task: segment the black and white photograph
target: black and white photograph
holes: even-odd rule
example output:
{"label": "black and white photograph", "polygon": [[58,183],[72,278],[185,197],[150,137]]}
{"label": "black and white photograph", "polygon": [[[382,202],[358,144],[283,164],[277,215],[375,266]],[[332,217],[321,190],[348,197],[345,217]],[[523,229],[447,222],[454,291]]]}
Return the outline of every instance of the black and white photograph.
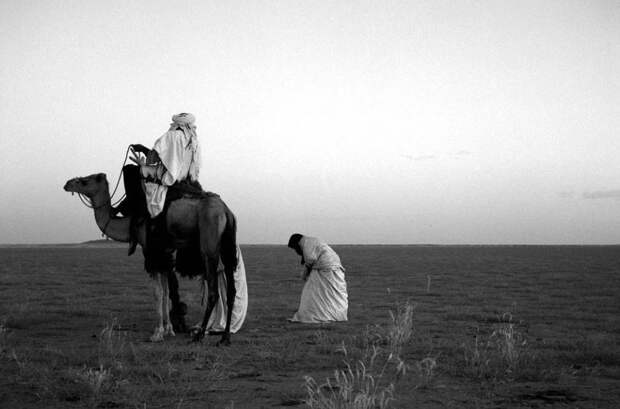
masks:
{"label": "black and white photograph", "polygon": [[4,0],[0,4],[0,176],[3,188],[0,210],[0,408],[13,409],[415,409],[612,409],[620,407],[620,0],[178,0]]}

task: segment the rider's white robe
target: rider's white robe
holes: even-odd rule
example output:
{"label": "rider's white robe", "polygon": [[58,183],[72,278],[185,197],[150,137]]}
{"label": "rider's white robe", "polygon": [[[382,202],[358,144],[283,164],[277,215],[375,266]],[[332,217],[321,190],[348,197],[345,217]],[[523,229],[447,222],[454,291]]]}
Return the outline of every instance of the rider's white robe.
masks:
{"label": "rider's white robe", "polygon": [[[246,279],[245,268],[240,248],[237,247],[238,264],[234,272],[234,278],[236,293],[231,319],[231,324],[230,331],[235,334],[241,327],[246,317],[248,302],[248,295]],[[218,282],[219,298],[208,322],[207,331],[224,331],[226,325],[227,313],[227,301],[226,278],[224,272],[218,268]]]}
{"label": "rider's white robe", "polygon": [[168,188],[170,186],[176,182],[184,179],[188,176],[193,154],[191,148],[190,143],[191,137],[180,130],[173,130],[167,132],[155,141],[153,148],[157,153],[166,170],[162,177],[161,184],[149,182],[145,182],[144,186],[147,203],[147,207],[151,217],[157,216],[163,209]]}

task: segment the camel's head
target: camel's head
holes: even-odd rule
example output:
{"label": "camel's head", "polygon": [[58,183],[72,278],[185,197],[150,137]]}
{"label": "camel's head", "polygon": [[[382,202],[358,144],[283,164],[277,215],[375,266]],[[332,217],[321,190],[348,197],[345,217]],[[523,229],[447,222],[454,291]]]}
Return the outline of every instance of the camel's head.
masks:
{"label": "camel's head", "polygon": [[69,192],[82,194],[89,197],[92,197],[102,190],[108,191],[108,184],[106,176],[104,173],[100,173],[82,177],[78,177],[68,180],[64,186],[64,190]]}

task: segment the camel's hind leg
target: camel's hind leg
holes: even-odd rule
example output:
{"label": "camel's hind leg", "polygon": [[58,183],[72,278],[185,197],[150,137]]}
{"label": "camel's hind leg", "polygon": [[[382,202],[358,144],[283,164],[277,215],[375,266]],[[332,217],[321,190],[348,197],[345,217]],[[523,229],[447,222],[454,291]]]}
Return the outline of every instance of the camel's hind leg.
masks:
{"label": "camel's hind leg", "polygon": [[169,312],[170,306],[168,284],[167,275],[162,273],[156,273],[153,278],[155,301],[155,306],[158,317],[158,323],[153,334],[150,338],[150,342],[162,342],[164,339],[164,335],[175,335],[170,320]]}
{"label": "camel's hind leg", "polygon": [[227,304],[227,311],[226,326],[224,332],[221,339],[216,345],[230,345],[230,328],[231,324],[232,312],[234,307],[234,303],[236,295],[236,291],[234,277],[234,269],[230,265],[226,265],[225,269],[227,288],[226,298]]}
{"label": "camel's hind leg", "polygon": [[206,270],[204,278],[207,285],[207,304],[204,316],[200,328],[198,328],[194,335],[194,341],[200,341],[204,336],[209,319],[214,308],[219,298],[217,275],[217,271],[218,259],[213,257],[206,257]]}

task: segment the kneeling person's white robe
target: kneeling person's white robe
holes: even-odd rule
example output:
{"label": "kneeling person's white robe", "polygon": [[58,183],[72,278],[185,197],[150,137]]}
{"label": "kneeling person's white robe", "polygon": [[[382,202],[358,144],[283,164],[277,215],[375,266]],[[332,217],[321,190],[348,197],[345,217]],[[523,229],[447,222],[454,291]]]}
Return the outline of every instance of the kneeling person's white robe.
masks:
{"label": "kneeling person's white robe", "polygon": [[348,301],[347,288],[345,278],[345,270],[342,266],[339,256],[327,244],[316,238],[303,236],[299,242],[302,250],[305,266],[311,270],[304,285],[298,310],[290,321],[308,323],[316,323],[334,321],[347,321]]}
{"label": "kneeling person's white robe", "polygon": [[[230,329],[231,333],[236,333],[241,327],[246,317],[248,301],[248,295],[246,279],[245,268],[240,248],[237,245],[237,252],[238,262],[237,267],[234,272],[234,278],[236,293],[231,319],[231,325]],[[226,277],[222,269],[218,268],[218,283],[219,299],[215,306],[207,325],[207,331],[224,331],[226,326],[227,312],[227,286]]]}

